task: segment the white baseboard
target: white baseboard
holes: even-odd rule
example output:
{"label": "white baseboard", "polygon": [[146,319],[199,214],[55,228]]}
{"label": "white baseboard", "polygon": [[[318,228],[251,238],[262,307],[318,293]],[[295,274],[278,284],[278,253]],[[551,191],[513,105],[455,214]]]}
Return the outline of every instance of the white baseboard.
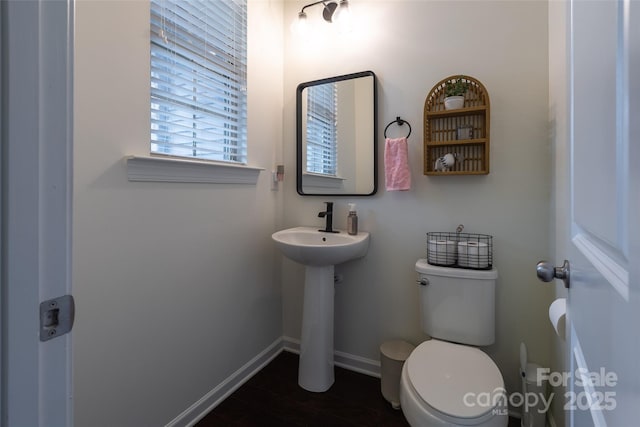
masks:
{"label": "white baseboard", "polygon": [[260,353],[248,362],[217,386],[166,425],[165,427],[187,427],[192,426],[196,423],[253,376],[274,359],[283,349],[283,338],[280,337]]}
{"label": "white baseboard", "polygon": [[[299,354],[300,341],[290,337],[280,337],[259,354],[248,362],[200,399],[171,421],[164,427],[189,427],[194,425],[220,403],[269,363],[283,350]],[[336,366],[374,377],[380,378],[380,362],[378,361],[342,352],[334,351],[334,362]]]}
{"label": "white baseboard", "polygon": [[[343,352],[338,351],[334,351],[334,364],[339,367],[374,377],[380,378],[380,362],[375,360],[369,359]],[[283,338],[284,350],[294,353],[299,354],[300,344],[299,340],[289,337],[284,336]]]}

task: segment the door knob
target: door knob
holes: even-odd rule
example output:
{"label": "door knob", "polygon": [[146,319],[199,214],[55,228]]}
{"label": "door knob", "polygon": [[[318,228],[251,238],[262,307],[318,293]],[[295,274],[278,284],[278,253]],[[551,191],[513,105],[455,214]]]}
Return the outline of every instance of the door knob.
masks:
{"label": "door knob", "polygon": [[537,277],[542,281],[547,282],[551,282],[554,278],[561,279],[564,283],[565,288],[570,288],[570,264],[568,260],[564,260],[564,264],[560,267],[554,267],[550,262],[546,261],[541,261],[536,265],[536,269]]}

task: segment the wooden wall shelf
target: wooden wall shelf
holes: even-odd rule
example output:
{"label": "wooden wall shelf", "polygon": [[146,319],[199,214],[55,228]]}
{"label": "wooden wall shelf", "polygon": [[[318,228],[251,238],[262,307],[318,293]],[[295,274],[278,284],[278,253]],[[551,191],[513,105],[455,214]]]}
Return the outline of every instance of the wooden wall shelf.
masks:
{"label": "wooden wall shelf", "polygon": [[[424,175],[472,175],[489,173],[490,143],[490,105],[488,93],[480,81],[468,76],[463,76],[463,80],[469,84],[469,88],[465,95],[465,102],[463,108],[452,110],[445,110],[444,103],[446,82],[455,80],[460,76],[455,75],[444,79],[435,85],[429,93],[425,101],[424,110]],[[448,153],[456,155],[462,161],[457,161],[451,170],[441,171],[435,169],[436,160]],[[473,130],[473,139],[457,139],[457,129],[462,126],[471,126]]]}

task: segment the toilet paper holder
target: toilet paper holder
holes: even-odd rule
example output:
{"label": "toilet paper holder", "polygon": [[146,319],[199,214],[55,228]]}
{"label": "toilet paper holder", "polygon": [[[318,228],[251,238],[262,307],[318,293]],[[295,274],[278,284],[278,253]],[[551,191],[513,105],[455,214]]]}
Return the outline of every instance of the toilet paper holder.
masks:
{"label": "toilet paper holder", "polygon": [[564,260],[563,266],[559,267],[555,267],[549,262],[545,260],[537,262],[536,269],[537,277],[544,282],[551,282],[554,278],[562,280],[566,289],[570,288],[570,264],[568,260]]}

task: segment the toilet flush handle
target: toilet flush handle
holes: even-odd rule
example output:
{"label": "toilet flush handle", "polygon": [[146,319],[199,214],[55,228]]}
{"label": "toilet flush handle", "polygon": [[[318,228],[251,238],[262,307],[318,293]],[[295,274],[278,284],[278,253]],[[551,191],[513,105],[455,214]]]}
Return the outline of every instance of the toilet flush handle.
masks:
{"label": "toilet flush handle", "polygon": [[429,285],[429,281],[428,278],[424,277],[417,280],[417,283],[422,286],[426,286]]}

